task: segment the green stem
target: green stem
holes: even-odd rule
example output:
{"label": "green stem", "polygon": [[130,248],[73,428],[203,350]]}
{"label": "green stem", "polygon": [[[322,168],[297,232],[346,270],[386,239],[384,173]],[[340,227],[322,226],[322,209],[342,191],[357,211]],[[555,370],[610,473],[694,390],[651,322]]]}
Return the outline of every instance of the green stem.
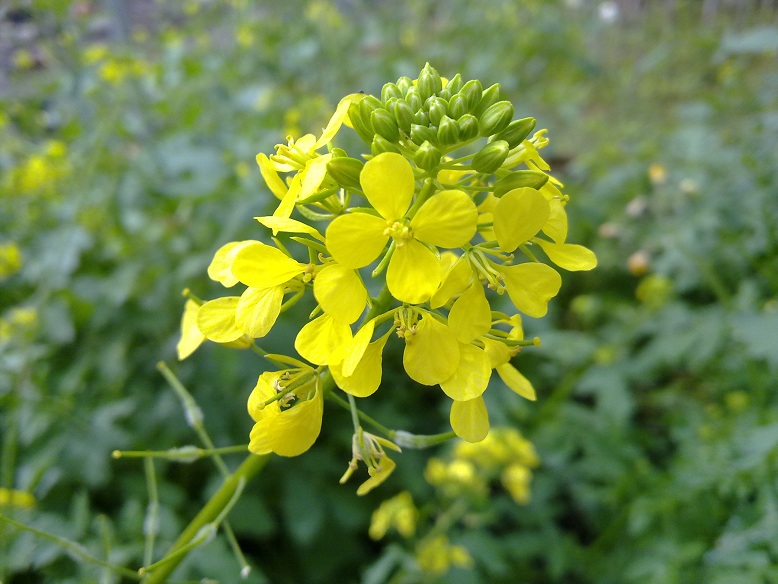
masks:
{"label": "green stem", "polygon": [[[386,436],[389,437],[394,431],[383,425],[368,415],[358,410],[358,418],[362,421],[379,431]],[[351,411],[351,407],[347,401],[342,399],[337,393],[331,391],[326,394],[327,398],[333,401],[342,407],[350,411]]]}
{"label": "green stem", "polygon": [[[143,584],[162,584],[170,574],[186,556],[189,550],[184,550],[198,535],[203,528],[218,518],[231,502],[234,494],[241,484],[247,484],[267,463],[270,457],[266,455],[260,456],[251,454],[244,461],[237,470],[228,477],[217,491],[184,530],[168,552],[168,557],[174,556],[154,570]],[[175,555],[178,551],[185,551],[179,555]]]}
{"label": "green stem", "polygon": [[126,458],[164,458],[172,461],[181,460],[187,462],[208,456],[237,453],[245,453],[247,449],[247,444],[210,449],[205,449],[192,446],[175,448],[163,451],[122,451],[116,450],[112,452],[113,459]]}

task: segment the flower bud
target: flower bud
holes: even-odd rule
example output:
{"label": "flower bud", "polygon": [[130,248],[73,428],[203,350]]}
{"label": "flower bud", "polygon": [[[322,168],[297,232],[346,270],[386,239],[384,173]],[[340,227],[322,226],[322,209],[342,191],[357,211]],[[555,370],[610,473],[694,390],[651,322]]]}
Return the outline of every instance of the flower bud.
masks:
{"label": "flower bud", "polygon": [[537,189],[543,186],[548,181],[548,175],[541,171],[533,170],[521,170],[513,172],[501,178],[494,184],[493,191],[494,196],[499,198],[508,192],[517,188],[526,187]]}
{"label": "flower bud", "polygon": [[530,117],[513,121],[503,130],[496,135],[495,139],[500,140],[504,140],[508,142],[510,148],[512,149],[519,145],[530,133],[534,128],[536,124],[536,119]]}
{"label": "flower bud", "polygon": [[438,126],[441,118],[447,113],[447,102],[441,98],[433,96],[427,100],[426,105],[427,105],[428,115],[430,121],[433,125]]}
{"label": "flower bud", "polygon": [[422,110],[418,110],[414,115],[414,123],[418,125],[425,126],[429,126],[430,124],[428,114]]}
{"label": "flower bud", "polygon": [[471,114],[465,114],[458,119],[457,123],[459,127],[460,140],[467,141],[472,139],[478,136],[479,130],[478,121],[476,117]]}
{"label": "flower bud", "polygon": [[389,99],[392,98],[402,99],[404,97],[403,93],[397,85],[393,83],[387,83],[382,87],[381,94],[381,99],[384,104],[387,104]]}
{"label": "flower bud", "polygon": [[392,111],[398,126],[401,130],[407,134],[410,132],[411,126],[414,122],[414,114],[407,102],[399,100],[393,103]]}
{"label": "flower bud", "polygon": [[410,88],[414,86],[412,81],[408,76],[403,76],[398,79],[396,84],[398,88],[402,93],[403,96],[405,96]]}
{"label": "flower bud", "polygon": [[440,162],[442,156],[440,151],[428,141],[425,141],[418,149],[414,156],[414,161],[419,168],[429,171],[437,167]]}
{"label": "flower bud", "polygon": [[479,131],[481,136],[490,136],[504,130],[510,123],[513,117],[514,109],[512,104],[508,101],[500,101],[488,107],[479,118]]}
{"label": "flower bud", "polygon": [[391,142],[395,142],[399,140],[399,130],[396,122],[394,116],[384,109],[380,108],[373,111],[371,115],[371,121],[374,132],[381,135],[382,137]]}
{"label": "flower bud", "polygon": [[467,103],[465,98],[461,94],[457,94],[450,98],[447,112],[449,116],[455,120],[459,119],[463,115],[467,112]]}
{"label": "flower bud", "polygon": [[478,104],[482,96],[482,86],[479,80],[471,80],[466,82],[459,93],[466,101],[468,111],[472,111]]}
{"label": "flower bud", "polygon": [[[348,115],[354,129],[362,140],[368,143],[372,142],[373,136],[372,127],[367,124],[365,119],[362,114],[362,109],[359,103],[354,102],[349,106]],[[369,124],[370,119],[368,116],[367,120]]]}
{"label": "flower bud", "polygon": [[417,85],[421,97],[424,101],[431,96],[437,94],[442,88],[442,81],[437,71],[427,62],[419,75]]}
{"label": "flower bud", "polygon": [[449,117],[445,115],[439,121],[437,135],[437,143],[443,146],[449,146],[457,143],[459,139],[459,128],[456,122]]}
{"label": "flower bud", "polygon": [[498,102],[500,97],[500,85],[497,83],[483,91],[481,98],[477,105],[473,108],[472,112],[476,117],[480,117],[490,106]]}
{"label": "flower bud", "polygon": [[423,105],[424,101],[421,96],[417,87],[413,86],[414,87],[409,88],[405,96],[405,100],[408,104],[413,112],[415,112],[421,109]]}
{"label": "flower bud", "polygon": [[416,144],[421,146],[426,141],[435,141],[437,137],[436,131],[426,126],[415,124],[411,125],[411,132],[410,136],[412,141]]}
{"label": "flower bud", "polygon": [[370,120],[370,115],[373,110],[383,107],[383,104],[375,96],[371,95],[366,95],[359,101],[360,111],[365,121]]}
{"label": "flower bud", "polygon": [[330,160],[327,165],[327,171],[329,176],[342,187],[360,187],[359,179],[361,171],[364,165],[362,161],[354,158],[346,157],[337,157]]}
{"label": "flower bud", "polygon": [[448,90],[452,96],[460,91],[463,85],[463,82],[460,74],[458,72],[448,83],[444,89]]}
{"label": "flower bud", "polygon": [[490,174],[499,169],[507,157],[510,149],[507,142],[501,140],[491,142],[482,148],[474,157],[471,163],[471,168],[479,173]]}
{"label": "flower bud", "polygon": [[389,141],[379,134],[375,134],[371,146],[371,151],[374,156],[386,152],[390,152],[401,153],[399,147]]}

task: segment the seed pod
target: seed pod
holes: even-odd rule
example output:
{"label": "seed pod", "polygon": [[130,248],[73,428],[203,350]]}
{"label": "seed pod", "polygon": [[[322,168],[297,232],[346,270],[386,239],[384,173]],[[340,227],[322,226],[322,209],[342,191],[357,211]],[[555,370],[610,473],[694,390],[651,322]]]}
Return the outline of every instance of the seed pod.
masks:
{"label": "seed pod", "polygon": [[500,85],[497,83],[484,90],[478,103],[472,111],[475,116],[480,118],[481,115],[492,105],[496,103],[500,100]]}
{"label": "seed pod", "polygon": [[436,94],[442,90],[442,81],[437,71],[427,62],[419,75],[417,85],[421,97],[424,101],[431,96]]}
{"label": "seed pod", "polygon": [[371,151],[374,156],[386,152],[390,152],[401,153],[399,147],[385,139],[379,134],[375,134],[371,146]]}
{"label": "seed pod", "polygon": [[337,157],[330,160],[327,165],[327,170],[328,174],[339,186],[347,188],[360,186],[359,177],[364,164],[363,162],[357,159],[348,157]]}
{"label": "seed pod", "polygon": [[394,102],[392,112],[393,113],[398,126],[401,130],[407,134],[410,132],[411,126],[414,122],[414,114],[407,102],[399,99],[398,101]]}
{"label": "seed pod", "polygon": [[471,163],[471,167],[478,172],[486,174],[491,174],[500,168],[507,157],[510,149],[507,142],[501,140],[491,142],[482,148],[474,157]]}
{"label": "seed pod", "polygon": [[459,128],[456,122],[449,117],[444,115],[439,122],[437,134],[437,143],[443,146],[449,146],[457,143],[459,139]]}
{"label": "seed pod", "polygon": [[513,121],[502,131],[495,136],[495,139],[507,141],[511,149],[512,149],[519,145],[530,133],[534,128],[536,124],[536,120],[531,117]]}
{"label": "seed pod", "polygon": [[464,84],[459,93],[466,101],[468,111],[472,111],[479,103],[482,97],[482,86],[479,80],[470,80]]}
{"label": "seed pod", "polygon": [[427,106],[428,116],[431,124],[436,126],[439,125],[440,120],[447,112],[448,103],[440,97],[433,96],[427,100],[426,104]]}
{"label": "seed pod", "polygon": [[457,119],[457,123],[459,127],[460,140],[467,141],[472,139],[478,136],[479,130],[478,121],[476,117],[471,114],[466,114]]}
{"label": "seed pod", "polygon": [[384,104],[387,104],[389,99],[392,98],[402,99],[405,95],[403,93],[397,85],[393,83],[387,83],[382,87],[381,94],[381,99]]}
{"label": "seed pod", "polygon": [[414,156],[414,161],[419,168],[429,171],[435,168],[439,163],[442,155],[440,151],[428,141],[425,141],[418,149]]}
{"label": "seed pod", "polygon": [[382,137],[391,142],[395,142],[399,140],[399,131],[398,126],[393,115],[384,109],[380,108],[373,111],[371,115],[371,121],[374,132],[381,135]]}
{"label": "seed pod", "polygon": [[429,127],[415,124],[413,124],[411,128],[411,132],[410,136],[412,141],[416,144],[421,146],[426,141],[435,141],[437,137],[436,131]]}
{"label": "seed pod", "polygon": [[513,172],[501,178],[494,184],[493,193],[495,197],[500,198],[508,192],[517,188],[528,187],[538,189],[544,185],[548,180],[548,175],[542,171],[530,170],[521,170]]}
{"label": "seed pod", "polygon": [[490,136],[499,132],[508,127],[513,117],[514,109],[512,104],[508,101],[500,101],[487,108],[479,118],[479,132],[481,136]]}

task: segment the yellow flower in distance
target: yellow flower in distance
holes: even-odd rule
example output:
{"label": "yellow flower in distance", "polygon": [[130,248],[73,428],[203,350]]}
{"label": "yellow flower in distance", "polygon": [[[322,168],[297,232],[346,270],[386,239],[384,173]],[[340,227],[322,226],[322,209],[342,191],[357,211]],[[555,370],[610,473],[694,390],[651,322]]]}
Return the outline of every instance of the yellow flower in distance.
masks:
{"label": "yellow flower in distance", "polygon": [[391,238],[395,244],[386,274],[387,286],[394,297],[402,302],[417,304],[427,301],[438,288],[442,275],[442,269],[436,252],[429,247],[456,248],[468,243],[476,231],[478,216],[476,206],[468,195],[458,190],[446,190],[433,195],[423,203],[411,219],[407,215],[415,193],[415,177],[410,163],[398,153],[382,153],[367,162],[360,175],[360,183],[368,200],[379,216],[368,213],[357,212],[339,216],[329,226],[326,233],[327,248],[338,263],[354,269],[366,266],[378,258]]}
{"label": "yellow flower in distance", "polygon": [[296,456],[308,450],[316,440],[321,430],[323,410],[323,397],[318,374],[310,367],[303,366],[283,371],[267,372],[261,374],[255,387],[248,400],[248,411],[255,423],[250,435],[249,450],[256,454],[267,454],[271,452],[287,457]]}

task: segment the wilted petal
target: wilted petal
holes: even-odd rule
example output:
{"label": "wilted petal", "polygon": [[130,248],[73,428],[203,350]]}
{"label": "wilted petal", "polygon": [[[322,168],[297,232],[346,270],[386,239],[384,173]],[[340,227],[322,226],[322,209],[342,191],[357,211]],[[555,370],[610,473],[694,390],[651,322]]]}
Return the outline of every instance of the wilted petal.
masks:
{"label": "wilted petal", "polygon": [[340,264],[346,267],[354,269],[364,267],[376,259],[384,248],[389,238],[384,232],[387,228],[386,221],[379,217],[364,213],[353,213],[342,215],[333,220],[326,231],[326,246],[333,258]]}
{"label": "wilted petal", "polygon": [[389,262],[386,277],[387,286],[394,297],[402,302],[413,304],[419,304],[428,300],[437,289],[440,283],[442,269],[439,261],[435,254],[418,241],[411,239],[403,242],[402,246],[397,246]]}
{"label": "wilted petal", "polygon": [[456,435],[468,442],[479,442],[485,438],[489,432],[489,423],[488,412],[483,397],[479,397],[466,401],[453,401],[450,414],[450,423]]}
{"label": "wilted petal", "polygon": [[459,364],[454,374],[449,378],[440,384],[443,391],[451,398],[457,401],[467,401],[480,396],[488,386],[491,374],[491,364],[488,356],[482,349],[470,344],[459,343],[460,355]]}
{"label": "wilted petal", "polygon": [[459,344],[450,329],[428,314],[424,314],[416,326],[415,334],[406,339],[406,346],[403,357],[403,363],[406,371],[410,377],[419,383],[426,385],[436,385],[449,378],[454,374],[459,364]]}
{"label": "wilted petal", "polygon": [[532,241],[539,245],[553,263],[560,267],[569,271],[586,271],[594,269],[597,264],[597,259],[594,253],[586,247],[577,244],[555,243],[551,243],[538,238]]}
{"label": "wilted petal", "polygon": [[260,338],[265,336],[271,329],[279,316],[284,294],[284,289],[282,285],[269,288],[260,289],[256,288],[247,288],[241,296],[236,308],[235,323],[238,328],[252,338]]}
{"label": "wilted petal", "polygon": [[242,284],[254,288],[268,288],[282,284],[305,271],[306,265],[292,259],[276,248],[259,242],[255,242],[240,249],[236,255],[233,263],[232,272]]}
{"label": "wilted petal", "polygon": [[316,275],[313,288],[315,298],[321,306],[325,313],[332,315],[335,319],[348,324],[355,322],[363,312],[367,302],[368,295],[360,277],[356,274],[354,270],[338,264],[331,264],[321,269]]}
{"label": "wilted petal", "polygon": [[495,207],[493,219],[494,230],[501,250],[511,252],[537,234],[547,221],[550,212],[548,200],[538,191],[527,186],[510,191],[500,198]]}
{"label": "wilted petal", "polygon": [[383,217],[389,220],[401,219],[409,208],[415,189],[415,180],[412,168],[409,162],[400,154],[388,152],[377,155],[366,163],[360,175],[360,183],[369,202]]}
{"label": "wilted petal", "polygon": [[561,277],[552,267],[539,263],[531,262],[512,266],[497,267],[503,273],[505,286],[514,305],[517,309],[531,317],[538,318],[546,315],[549,300],[557,294],[561,286]]}
{"label": "wilted petal", "polygon": [[197,325],[206,338],[214,342],[227,343],[239,339],[245,333],[236,327],[235,320],[236,308],[240,297],[223,297],[206,302],[200,307],[197,316]]}
{"label": "wilted petal", "polygon": [[366,494],[385,481],[394,470],[396,467],[396,463],[387,457],[385,456],[381,458],[380,467],[374,474],[357,489],[357,495],[360,496]]}
{"label": "wilted petal", "polygon": [[478,220],[478,213],[475,204],[467,194],[458,190],[447,190],[436,194],[431,197],[421,206],[411,222],[414,237],[419,240],[443,248],[456,248],[468,243],[476,232]]}

